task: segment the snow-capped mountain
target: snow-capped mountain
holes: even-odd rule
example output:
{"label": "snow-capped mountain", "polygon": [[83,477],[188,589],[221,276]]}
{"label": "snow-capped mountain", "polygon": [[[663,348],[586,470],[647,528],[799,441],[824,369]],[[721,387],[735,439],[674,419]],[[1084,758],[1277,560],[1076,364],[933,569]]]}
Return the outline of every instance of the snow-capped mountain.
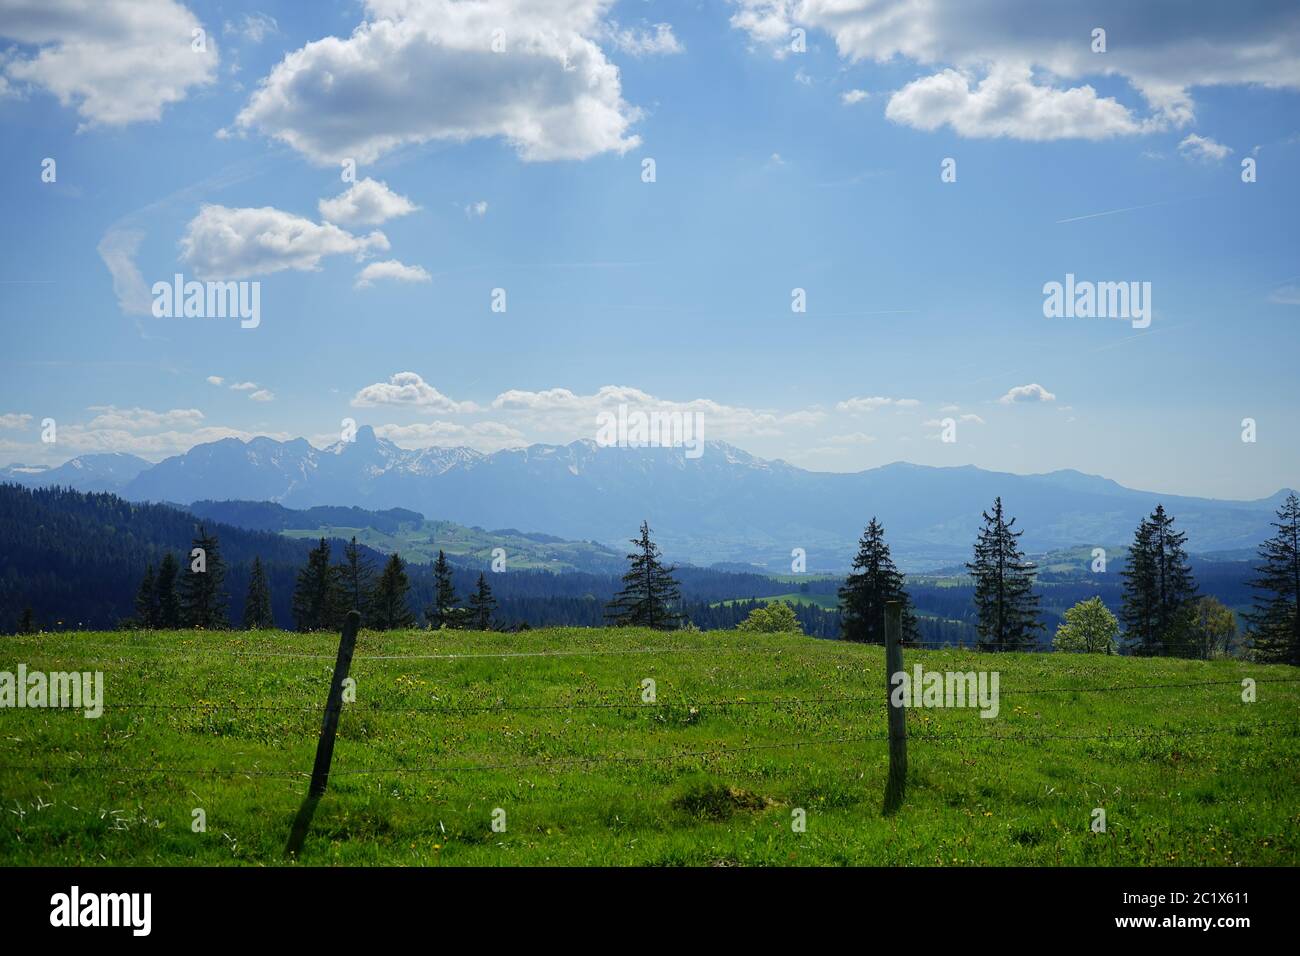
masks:
{"label": "snow-capped mountain", "polygon": [[[811,472],[782,462],[760,459],[725,443],[708,442],[700,458],[687,458],[681,449],[601,447],[588,439],[565,445],[535,445],[485,454],[462,448],[403,449],[363,426],[352,440],[317,449],[304,440],[223,439],[144,468],[116,489],[128,499],[188,503],[198,500],[265,500],[296,508],[330,505],[409,509],[469,526],[521,528],[622,547],[646,518],[669,559],[702,563],[734,561],[788,569],[794,547],[806,550],[809,569],[841,569],[850,562],[857,536],[873,515],[881,520],[899,563],[915,570],[967,559],[982,512],[998,494],[1025,532],[1022,544],[1032,552],[1087,545],[1111,547],[1129,542],[1138,520],[1161,501],[1188,534],[1188,548],[1199,552],[1252,548],[1270,533],[1268,524],[1284,493],[1256,501],[1223,501],[1143,492],[1075,471],[1018,476],[969,466],[940,468],[899,463],[849,474]],[[27,484],[65,483],[73,462],[22,480]]]}

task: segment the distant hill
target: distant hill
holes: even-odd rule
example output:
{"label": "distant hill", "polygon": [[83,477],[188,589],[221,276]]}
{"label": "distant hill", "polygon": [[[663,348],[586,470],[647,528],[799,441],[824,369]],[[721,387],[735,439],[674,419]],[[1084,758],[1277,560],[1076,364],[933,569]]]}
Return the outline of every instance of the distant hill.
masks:
{"label": "distant hill", "polygon": [[513,529],[489,531],[477,527],[469,528],[452,522],[429,520],[417,512],[398,508],[372,512],[358,507],[318,506],[297,511],[272,502],[226,501],[203,500],[187,506],[192,513],[238,527],[275,532],[292,538],[357,538],[359,542],[383,553],[400,553],[405,560],[420,563],[432,563],[440,549],[459,566],[489,569],[496,549],[503,549],[507,568],[621,574],[626,566],[625,555],[593,542],[574,542],[543,533],[526,533]]}
{"label": "distant hill", "polygon": [[[775,572],[789,571],[792,548],[804,548],[809,572],[845,570],[851,560],[858,536],[873,514],[881,520],[896,559],[905,570],[933,569],[967,560],[982,512],[999,494],[1024,533],[1023,545],[1030,553],[1128,542],[1140,518],[1161,502],[1175,516],[1192,552],[1253,550],[1272,530],[1268,525],[1286,492],[1255,501],[1229,501],[1161,494],[1126,488],[1108,479],[1067,470],[1035,475],[1000,473],[973,467],[932,467],[898,463],[847,474],[811,472],[780,461],[763,460],[725,443],[709,442],[698,459],[687,459],[681,449],[600,447],[591,441],[508,449],[487,455],[468,449],[405,450],[362,427],[354,440],[317,449],[304,440],[228,439],[200,445],[136,473],[117,490],[130,500],[192,502],[198,500],[270,501],[296,510],[324,506],[358,507],[377,512],[400,508],[470,528],[532,528],[572,541],[596,541],[620,553],[642,518],[649,520],[667,559],[700,565],[759,566]],[[78,477],[55,469],[22,479],[28,485]]]}

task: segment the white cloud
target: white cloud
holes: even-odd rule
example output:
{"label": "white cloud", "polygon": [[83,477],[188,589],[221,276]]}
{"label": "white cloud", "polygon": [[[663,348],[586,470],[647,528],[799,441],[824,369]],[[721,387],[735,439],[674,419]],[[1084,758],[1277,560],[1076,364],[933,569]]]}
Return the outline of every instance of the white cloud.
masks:
{"label": "white cloud", "polygon": [[0,429],[7,430],[13,430],[26,429],[30,425],[32,418],[31,414],[19,413],[9,413],[0,415]]}
{"label": "white cloud", "polygon": [[[640,143],[628,130],[640,113],[622,99],[618,67],[609,62],[597,43],[610,0],[487,0],[473,4],[446,0],[366,0],[367,19],[347,38],[325,37],[287,54],[261,83],[235,121],[242,130],[258,130],[293,147],[314,162],[327,165],[348,158],[367,163],[404,144],[502,137],[526,160],[584,159],[608,151],[623,153]],[[503,45],[504,52],[493,52],[494,30]]]}
{"label": "white cloud", "polygon": [[861,432],[848,433],[850,434],[832,435],[827,440],[833,445],[846,446],[861,445],[868,444],[876,441],[875,437]]}
{"label": "white cloud", "polygon": [[1002,404],[1052,402],[1056,401],[1056,395],[1048,391],[1037,383],[1033,383],[1012,388],[997,401]]}
{"label": "white cloud", "polygon": [[431,282],[431,276],[424,268],[414,265],[407,265],[397,260],[385,260],[371,263],[365,266],[356,277],[355,288],[365,288],[371,286],[375,280],[391,280],[403,282]]}
{"label": "white cloud", "polygon": [[513,389],[500,393],[491,404],[492,411],[511,416],[535,429],[568,440],[594,437],[597,415],[601,412],[617,412],[620,405],[647,412],[698,414],[707,438],[740,438],[778,435],[791,428],[806,428],[822,420],[825,415],[818,409],[809,409],[786,413],[728,405],[709,399],[678,401],[660,398],[639,389],[626,386],[606,385],[589,395],[578,394],[566,388],[554,388],[535,391]]}
{"label": "white cloud", "polygon": [[441,421],[404,425],[388,424],[375,427],[376,434],[406,448],[419,448],[433,446],[449,447],[466,446],[488,452],[510,447],[520,447],[528,444],[521,432],[503,423],[491,421],[483,421],[467,425]]}
{"label": "white cloud", "polygon": [[247,382],[241,382],[233,383],[229,386],[231,390],[240,391],[253,391],[257,390],[259,386],[253,382],[245,381]]}
{"label": "white cloud", "polygon": [[172,429],[160,432],[142,433],[121,429],[76,425],[60,425],[57,445],[34,444],[31,457],[67,459],[68,455],[107,452],[125,452],[153,460],[184,453],[196,445],[231,438],[247,441],[260,435],[284,441],[296,436],[283,432],[253,432],[221,426],[210,426],[187,430]]}
{"label": "white cloud", "polygon": [[407,198],[390,190],[386,183],[364,178],[336,197],[319,201],[318,207],[323,220],[345,226],[372,226],[414,212],[419,208]]}
{"label": "white cloud", "polygon": [[245,12],[238,23],[226,21],[223,26],[223,33],[228,35],[235,34],[254,44],[259,44],[268,36],[279,32],[278,23],[274,17],[259,12],[250,14]]}
{"label": "white cloud", "polygon": [[[900,58],[925,67],[953,67],[903,87],[889,103],[898,122],[923,122],[928,130],[946,121],[968,136],[1020,136],[1028,131],[1034,139],[1071,136],[1096,137],[1185,126],[1196,118],[1191,90],[1197,87],[1256,84],[1270,88],[1300,89],[1300,9],[1289,3],[1260,4],[1247,18],[1231,5],[1211,0],[1183,0],[1174,21],[1160,5],[1108,2],[1094,24],[1069,4],[1046,4],[1038,0],[999,0],[993,12],[987,4],[956,0],[736,0],[732,24],[778,56],[788,55],[791,27],[821,31],[833,39],[841,57],[849,61],[885,63]],[[1093,76],[1122,78],[1146,103],[1145,118],[1073,81]],[[1109,41],[1106,53],[1091,52],[1091,28],[1104,25]],[[1043,124],[1043,111],[1048,105],[1066,110],[1068,122]]]}
{"label": "white cloud", "polygon": [[861,89],[851,89],[841,94],[841,102],[845,105],[853,105],[861,102],[869,98],[870,94],[866,91]]}
{"label": "white cloud", "polygon": [[1137,133],[1143,126],[1127,109],[1112,98],[1100,98],[1091,86],[1062,89],[1035,84],[1029,68],[998,66],[972,87],[972,76],[951,69],[914,81],[893,94],[886,108],[886,117],[895,122],[928,131],[947,124],[964,137],[1009,137],[1026,140],[1051,140],[1069,138],[1097,139]]}
{"label": "white cloud", "polygon": [[602,28],[599,34],[600,38],[606,40],[617,50],[635,56],[660,55],[672,55],[684,52],[684,48],[677,39],[670,24],[661,22],[653,25],[653,30],[620,27],[617,22],[609,21]]}
{"label": "white cloud", "polygon": [[1290,283],[1278,287],[1272,291],[1268,297],[1268,301],[1276,304],[1295,305],[1300,305],[1300,286],[1294,283]]}
{"label": "white cloud", "polygon": [[[86,427],[97,430],[145,431],[182,426],[197,427],[203,420],[203,414],[197,409],[176,409],[160,412],[138,407],[123,408],[108,405],[104,406],[90,406],[88,410],[97,413]],[[59,432],[62,439],[63,430]]]}
{"label": "white cloud", "polygon": [[192,31],[202,24],[183,4],[170,0],[5,0],[0,18],[0,35],[35,49],[33,53],[17,53],[1,66],[9,85],[27,83],[49,90],[64,107],[75,106],[84,126],[116,126],[160,119],[164,106],[184,100],[192,88],[207,85],[215,78],[219,61],[215,43],[209,36],[205,53],[192,50]]}
{"label": "white cloud", "polygon": [[431,412],[456,413],[476,412],[480,409],[472,402],[457,402],[442,394],[415,372],[399,372],[390,377],[388,383],[376,383],[360,389],[350,403],[354,407],[405,406]]}
{"label": "white cloud", "polygon": [[909,408],[919,405],[919,400],[913,399],[897,399],[885,397],[854,397],[836,404],[836,411],[858,413],[870,412],[883,407]]}
{"label": "white cloud", "polygon": [[223,385],[224,381],[223,377],[214,375],[206,377],[206,383],[216,386],[220,386]]}
{"label": "white cloud", "polygon": [[139,245],[143,238],[143,233],[131,230],[111,230],[103,236],[97,247],[97,251],[111,274],[114,292],[123,313],[138,315],[151,315],[152,296],[135,261]]}
{"label": "white cloud", "polygon": [[249,396],[250,400],[263,403],[273,401],[275,396],[273,392],[263,388],[252,392]]}
{"label": "white cloud", "polygon": [[481,218],[485,216],[488,209],[488,205],[487,201],[482,200],[468,204],[464,207],[466,216],[470,218],[476,217]]}
{"label": "white cloud", "polygon": [[319,224],[272,207],[248,208],[230,208],[218,205],[205,205],[189,224],[181,241],[182,257],[201,278],[237,279],[289,269],[306,271],[317,270],[321,257],[350,253],[360,258],[375,250],[384,251],[390,247],[383,232],[375,231],[364,237],[353,235],[329,223]]}
{"label": "white cloud", "polygon": [[1204,162],[1220,162],[1232,153],[1232,149],[1210,138],[1200,136],[1193,133],[1184,138],[1178,145],[1179,152],[1185,159]]}

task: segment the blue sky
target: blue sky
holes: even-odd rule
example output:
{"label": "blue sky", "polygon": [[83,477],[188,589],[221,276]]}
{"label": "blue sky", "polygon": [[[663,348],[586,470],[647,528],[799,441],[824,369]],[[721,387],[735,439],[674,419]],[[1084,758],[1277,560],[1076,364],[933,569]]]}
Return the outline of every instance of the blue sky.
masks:
{"label": "blue sky", "polygon": [[[5,324],[0,410],[0,462],[55,463],[88,451],[126,450],[154,460],[226,434],[334,440],[347,416],[409,447],[433,444],[494,448],[595,437],[597,412],[619,404],[701,412],[705,436],[813,469],[851,471],[899,460],[1031,472],[1071,467],[1156,491],[1249,498],[1300,485],[1296,351],[1300,318],[1300,24],[1292,4],[1252,4],[1249,17],[1190,2],[1172,19],[1157,5],[1102,3],[1049,12],[1026,0],[902,7],[821,0],[675,3],[587,0],[293,3],[105,2],[92,16],[64,14],[71,2],[0,1],[1,316]],[[188,278],[259,281],[261,322],[152,316],[150,287],[180,272]],[[1043,316],[1043,286],[1070,273],[1082,280],[1151,282],[1152,323]],[[340,158],[351,156],[361,185],[342,181]],[[57,421],[58,441],[40,442],[42,419]],[[1091,50],[1093,27],[1106,28],[1107,51]],[[943,159],[956,159],[956,182],[941,182]],[[806,290],[807,312],[790,310],[794,288]],[[1241,441],[1243,418],[1256,420],[1257,441]],[[956,421],[956,442],[939,440],[944,418]],[[42,181],[43,159],[56,160],[56,181]],[[1256,182],[1241,182],[1246,158],[1256,160]],[[490,309],[496,288],[506,290],[506,312]],[[192,50],[192,28],[204,28],[206,50]]]}

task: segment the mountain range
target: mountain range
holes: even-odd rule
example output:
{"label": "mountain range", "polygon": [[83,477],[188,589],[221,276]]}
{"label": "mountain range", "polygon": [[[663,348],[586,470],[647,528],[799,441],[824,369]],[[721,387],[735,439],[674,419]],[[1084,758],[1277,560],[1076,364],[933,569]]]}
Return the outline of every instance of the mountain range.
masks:
{"label": "mountain range", "polygon": [[858,536],[871,516],[879,517],[900,567],[919,572],[967,559],[984,511],[998,495],[1023,532],[1022,546],[1032,554],[1084,545],[1111,548],[1128,543],[1139,520],[1161,502],[1175,517],[1191,552],[1245,552],[1271,534],[1269,523],[1287,491],[1248,502],[1160,494],[1127,488],[1111,480],[1067,469],[1033,476],[996,472],[971,466],[933,467],[900,462],[853,473],[815,473],[778,460],[762,460],[724,442],[708,442],[700,458],[687,458],[682,449],[602,447],[587,439],[564,445],[534,445],[486,454],[465,448],[403,449],[363,426],[353,440],[318,449],[305,440],[227,439],[200,445],[156,464],[128,455],[85,455],[50,470],[16,465],[0,470],[0,480],[31,486],[66,485],[80,490],[111,491],[131,500],[189,504],[203,499],[269,501],[288,507],[354,506],[372,510],[402,508],[469,526],[523,529],[605,544],[622,551],[644,518],[668,559],[704,565],[721,562],[788,572],[795,547],[805,549],[808,571],[840,571],[850,565]]}

